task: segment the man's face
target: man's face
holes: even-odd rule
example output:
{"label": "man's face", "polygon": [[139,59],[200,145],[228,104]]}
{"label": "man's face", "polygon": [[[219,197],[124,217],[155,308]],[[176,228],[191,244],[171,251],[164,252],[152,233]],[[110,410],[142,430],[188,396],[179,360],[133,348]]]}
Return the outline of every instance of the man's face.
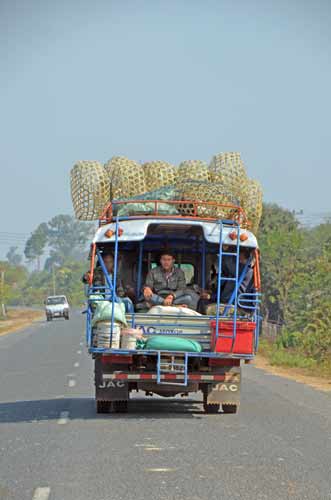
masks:
{"label": "man's face", "polygon": [[162,268],[166,271],[170,271],[173,267],[175,260],[172,256],[168,255],[162,255],[160,261]]}
{"label": "man's face", "polygon": [[104,258],[104,262],[107,270],[108,272],[112,272],[113,270],[114,261],[112,256],[110,255],[106,255]]}

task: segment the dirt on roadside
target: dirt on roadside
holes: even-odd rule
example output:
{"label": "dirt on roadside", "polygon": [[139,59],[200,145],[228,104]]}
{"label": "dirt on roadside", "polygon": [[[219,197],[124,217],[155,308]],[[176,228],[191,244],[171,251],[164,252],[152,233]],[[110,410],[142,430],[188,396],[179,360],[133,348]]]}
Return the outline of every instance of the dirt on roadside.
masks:
{"label": "dirt on roadside", "polygon": [[34,322],[43,319],[44,315],[43,311],[39,311],[26,309],[10,309],[7,314],[7,318],[0,321],[0,337],[16,331],[28,326]]}
{"label": "dirt on roadside", "polygon": [[262,369],[266,371],[275,375],[287,378],[310,386],[316,389],[327,392],[331,392],[331,379],[319,377],[308,375],[298,368],[289,368],[271,365],[269,361],[265,357],[261,355],[257,355],[253,363],[252,364],[257,368]]}

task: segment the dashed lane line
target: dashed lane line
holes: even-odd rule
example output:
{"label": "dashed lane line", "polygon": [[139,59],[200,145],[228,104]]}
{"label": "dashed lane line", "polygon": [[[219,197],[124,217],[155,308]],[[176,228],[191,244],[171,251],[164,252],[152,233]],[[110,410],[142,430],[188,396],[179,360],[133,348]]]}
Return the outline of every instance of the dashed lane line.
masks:
{"label": "dashed lane line", "polygon": [[32,500],[48,500],[48,499],[50,495],[50,491],[51,491],[49,487],[39,487],[35,489]]}
{"label": "dashed lane line", "polygon": [[75,362],[74,365],[75,368],[78,368],[80,366],[79,362]]}

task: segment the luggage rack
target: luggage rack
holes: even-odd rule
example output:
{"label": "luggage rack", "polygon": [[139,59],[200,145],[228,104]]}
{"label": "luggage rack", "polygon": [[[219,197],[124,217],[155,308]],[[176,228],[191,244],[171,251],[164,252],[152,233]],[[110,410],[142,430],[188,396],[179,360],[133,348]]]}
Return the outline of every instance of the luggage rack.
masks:
{"label": "luggage rack", "polygon": [[[157,218],[194,220],[215,221],[219,220],[220,216],[216,214],[214,215],[207,215],[214,210],[216,212],[221,210],[229,212],[226,219],[233,221],[235,225],[239,224],[240,227],[249,229],[250,223],[243,208],[237,205],[231,204],[225,204],[206,201],[192,200],[115,200],[107,205],[99,218],[99,225],[101,226],[115,221],[116,217],[115,208],[126,205],[146,205],[146,210],[135,210],[131,215],[117,215],[121,219]],[[178,214],[168,214],[164,213],[164,208],[159,206],[169,205],[177,208]],[[191,213],[183,213],[187,210]],[[152,205],[148,208],[147,205]]]}

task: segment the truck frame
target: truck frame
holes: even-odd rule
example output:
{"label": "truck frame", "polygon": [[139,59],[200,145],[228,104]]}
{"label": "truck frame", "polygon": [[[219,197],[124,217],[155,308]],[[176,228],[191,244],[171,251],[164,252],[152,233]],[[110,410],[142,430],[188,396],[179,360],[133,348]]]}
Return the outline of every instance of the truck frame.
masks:
{"label": "truck frame", "polygon": [[[99,220],[99,227],[91,244],[90,259],[90,276],[87,293],[86,342],[95,364],[95,389],[96,409],[98,413],[126,412],[131,391],[144,391],[148,395],[156,394],[169,397],[179,394],[186,396],[190,393],[201,391],[203,396],[203,406],[206,413],[217,413],[221,406],[224,413],[236,413],[240,403],[241,365],[251,361],[257,351],[261,318],[260,313],[260,286],[259,253],[257,240],[249,229],[249,223],[241,207],[208,202],[168,200],[138,200],[147,208],[140,214],[119,215],[122,205],[130,206],[135,201],[116,201],[108,205]],[[119,257],[126,259],[125,269],[135,281],[136,297],[141,294],[144,275],[155,263],[157,253],[167,243],[178,256],[176,265],[189,267],[194,273],[194,278],[201,290],[205,288],[207,275],[213,262],[218,263],[217,284],[217,296],[215,304],[215,314],[198,316],[151,314],[132,310],[125,315],[132,328],[140,327],[146,335],[173,335],[199,341],[203,348],[202,352],[183,352],[112,348],[112,335],[114,328],[114,304],[121,301],[116,292],[116,283],[119,266]],[[100,265],[105,277],[105,285],[102,291],[113,304],[110,326],[110,345],[106,348],[95,347],[93,343],[93,303],[97,300],[94,294],[101,289],[93,286],[93,275],[96,262]],[[253,267],[254,279],[254,290],[249,293],[239,293],[240,286],[247,272],[248,266]],[[222,283],[231,279],[234,283],[232,296],[226,304],[222,304]],[[225,258],[235,259],[235,276],[229,277],[222,274],[222,266]],[[114,252],[114,269],[111,277],[107,271],[102,256],[105,250]],[[241,247],[249,248],[251,256],[240,273],[239,255]],[[178,208],[178,215],[164,213],[164,205]],[[182,215],[179,208],[185,205],[191,208],[189,215]],[[211,217],[213,211],[226,213],[225,218]]]}

